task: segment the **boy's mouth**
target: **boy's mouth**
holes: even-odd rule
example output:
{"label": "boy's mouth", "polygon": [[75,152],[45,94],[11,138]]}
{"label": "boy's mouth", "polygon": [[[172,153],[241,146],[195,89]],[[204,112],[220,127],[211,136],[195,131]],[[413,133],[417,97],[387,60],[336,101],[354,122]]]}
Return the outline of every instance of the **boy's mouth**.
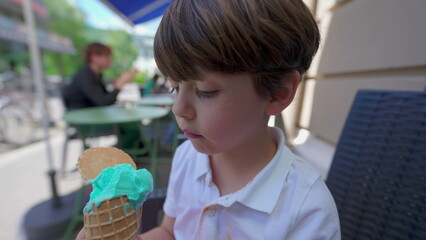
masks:
{"label": "boy's mouth", "polygon": [[184,129],[182,130],[186,137],[190,138],[191,139],[201,138],[203,136],[198,134],[197,134],[190,131],[186,129]]}

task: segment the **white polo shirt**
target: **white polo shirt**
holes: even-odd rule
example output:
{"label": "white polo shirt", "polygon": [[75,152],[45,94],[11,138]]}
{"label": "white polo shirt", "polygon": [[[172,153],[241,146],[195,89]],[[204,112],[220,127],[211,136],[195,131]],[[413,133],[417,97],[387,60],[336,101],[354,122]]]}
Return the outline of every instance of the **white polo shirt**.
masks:
{"label": "white polo shirt", "polygon": [[340,239],[340,226],[336,207],[332,196],[318,173],[307,163],[294,154],[285,146],[283,133],[277,128],[272,128],[274,138],[278,146],[277,152],[271,161],[254,178],[249,184],[242,189],[231,194],[220,196],[218,189],[212,181],[212,175],[208,155],[197,152],[193,147],[190,141],[186,141],[177,150],[173,161],[166,201],[164,205],[164,210],[167,215],[175,219],[174,232],[175,238],[179,240],[198,239],[251,240],[269,239],[292,240],[329,239]]}

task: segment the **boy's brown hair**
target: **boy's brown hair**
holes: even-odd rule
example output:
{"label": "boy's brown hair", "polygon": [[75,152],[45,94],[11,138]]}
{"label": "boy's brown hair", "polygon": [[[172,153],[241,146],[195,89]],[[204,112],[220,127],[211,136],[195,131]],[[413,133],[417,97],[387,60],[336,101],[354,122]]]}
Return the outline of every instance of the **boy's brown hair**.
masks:
{"label": "boy's brown hair", "polygon": [[255,88],[260,96],[267,97],[274,97],[275,91],[281,87],[283,78],[288,71],[296,70],[303,74],[309,67],[319,45],[320,35],[315,21],[309,10],[301,0],[174,0],[167,10],[161,22],[154,41],[154,55],[160,71],[166,76],[176,81],[200,79],[202,71],[218,71],[228,73],[247,72],[253,76]]}
{"label": "boy's brown hair", "polygon": [[106,55],[108,56],[112,54],[112,49],[108,46],[98,42],[94,42],[94,43],[89,44],[85,47],[83,51],[85,63],[88,65],[91,63],[91,57],[93,54],[98,55]]}

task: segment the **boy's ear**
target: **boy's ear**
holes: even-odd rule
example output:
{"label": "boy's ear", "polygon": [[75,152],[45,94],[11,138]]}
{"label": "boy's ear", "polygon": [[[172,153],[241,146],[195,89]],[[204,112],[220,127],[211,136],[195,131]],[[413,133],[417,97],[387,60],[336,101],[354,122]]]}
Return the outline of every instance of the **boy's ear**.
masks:
{"label": "boy's ear", "polygon": [[300,74],[298,71],[294,70],[286,75],[283,80],[283,84],[281,89],[276,91],[274,96],[276,97],[270,99],[266,110],[266,114],[269,115],[276,115],[282,112],[293,100],[298,86],[301,78]]}

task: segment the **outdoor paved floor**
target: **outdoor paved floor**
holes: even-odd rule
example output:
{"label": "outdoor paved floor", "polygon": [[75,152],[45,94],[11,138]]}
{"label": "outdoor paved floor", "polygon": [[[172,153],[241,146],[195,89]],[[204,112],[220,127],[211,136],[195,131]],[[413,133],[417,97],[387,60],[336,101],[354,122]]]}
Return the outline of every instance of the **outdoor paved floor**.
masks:
{"label": "outdoor paved floor", "polygon": [[[26,212],[39,203],[48,199],[51,197],[50,182],[47,173],[48,169],[46,144],[43,142],[39,142],[17,149],[8,151],[0,154],[0,192],[3,196],[0,200],[0,240],[27,240],[23,228],[23,219]],[[72,140],[68,142],[67,173],[64,178],[58,171],[56,177],[59,196],[63,196],[76,190],[81,187],[82,181],[78,171],[75,171],[75,166],[78,156],[81,154],[83,147],[80,140]],[[61,165],[62,153],[64,138],[63,130],[57,129],[51,132],[50,141],[54,163],[54,168],[59,171]],[[162,186],[155,186],[164,188],[168,181],[168,177],[170,170],[170,163],[160,163],[158,166],[158,179]],[[114,145],[116,141],[115,137],[103,137],[97,140],[97,146],[110,146]],[[138,168],[149,168],[149,164],[138,164]],[[165,156],[170,157],[170,153],[165,153],[159,152],[160,156]]]}
{"label": "outdoor paved floor", "polygon": [[[47,174],[48,170],[48,166],[46,144],[43,142],[38,142],[15,149],[9,145],[0,142],[0,192],[2,197],[0,199],[0,240],[27,240],[22,225],[25,213],[37,204],[51,198],[50,182]],[[55,123],[59,123],[56,128],[50,130],[50,140],[55,170],[60,170],[64,138],[62,118],[64,110],[59,98],[53,96],[48,102],[51,118]],[[81,187],[82,181],[78,172],[74,171],[62,178],[59,172],[56,177],[57,183],[58,195],[63,196],[76,190]],[[68,143],[67,170],[71,170],[75,169],[76,160],[81,153],[83,148],[80,140],[72,140]],[[158,164],[158,177],[162,186],[167,185],[170,168],[170,163]],[[110,146],[114,145],[116,141],[115,137],[101,137],[96,146]],[[122,91],[120,99],[137,98],[130,90]],[[149,164],[138,164],[138,167],[149,167]],[[30,129],[33,134],[41,129]],[[160,156],[165,155],[160,152]],[[165,154],[169,157],[170,153]]]}
{"label": "outdoor paved floor", "polygon": [[[33,206],[51,197],[49,179],[47,175],[48,167],[46,156],[46,146],[44,142],[39,142],[27,146],[0,154],[0,191],[3,197],[0,200],[0,239],[5,240],[17,240],[26,239],[22,227],[23,218],[26,212]],[[59,194],[64,195],[73,191],[81,186],[82,181],[78,172],[74,172],[62,177],[57,175],[57,185]],[[59,169],[64,137],[61,131],[52,134],[50,141],[52,148],[52,153],[54,161],[54,168]],[[75,161],[82,150],[81,142],[78,140],[72,140],[68,146],[68,169],[71,170],[75,165]]]}

